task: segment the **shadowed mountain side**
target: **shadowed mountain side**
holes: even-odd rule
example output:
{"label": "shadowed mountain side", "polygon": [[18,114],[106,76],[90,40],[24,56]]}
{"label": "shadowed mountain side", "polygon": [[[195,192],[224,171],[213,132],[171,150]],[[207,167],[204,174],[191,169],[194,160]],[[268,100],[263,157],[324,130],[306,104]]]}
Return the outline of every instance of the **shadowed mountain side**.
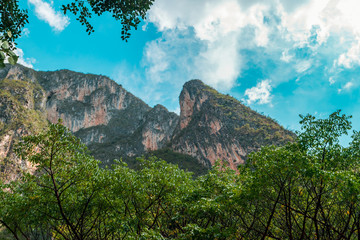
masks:
{"label": "shadowed mountain side", "polygon": [[[180,96],[180,104],[181,112],[180,116],[170,112],[164,106],[156,105],[153,109],[106,76],[80,73],[67,70],[63,70],[47,72],[37,71],[18,65],[13,66],[7,65],[5,69],[0,69],[0,165],[3,173],[20,165],[26,168],[26,163],[22,163],[15,159],[12,149],[13,144],[23,135],[35,133],[45,128],[47,124],[47,120],[55,124],[60,117],[67,127],[88,146],[92,154],[106,165],[110,164],[113,159],[123,158],[131,165],[136,165],[136,157],[152,152],[157,156],[190,170],[200,172],[211,167],[216,159],[226,160],[232,168],[244,162],[250,152],[258,149],[262,146],[271,144],[280,145],[292,140],[296,135],[283,128],[273,120],[257,113],[233,98],[219,93],[199,80],[192,80],[185,84]],[[193,164],[187,164],[191,161],[197,161]],[[199,167],[199,162],[203,167]]]}
{"label": "shadowed mountain side", "polygon": [[171,148],[175,151],[190,155],[199,159],[202,164],[209,167],[212,166],[217,159],[226,160],[233,169],[245,162],[248,154],[253,151],[257,150],[266,145],[281,145],[293,140],[296,137],[294,133],[281,127],[277,122],[252,110],[248,107],[242,104],[231,96],[222,94],[198,80],[192,80],[185,84],[180,95],[180,121],[176,129],[171,142]]}

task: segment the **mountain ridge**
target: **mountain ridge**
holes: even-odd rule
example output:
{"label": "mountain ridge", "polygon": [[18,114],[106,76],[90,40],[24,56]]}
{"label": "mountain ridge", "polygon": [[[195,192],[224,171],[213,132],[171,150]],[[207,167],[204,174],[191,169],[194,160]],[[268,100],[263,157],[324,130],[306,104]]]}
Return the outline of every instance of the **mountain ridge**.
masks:
{"label": "mountain ridge", "polygon": [[180,123],[176,130],[175,139],[173,139],[172,148],[177,152],[188,154],[199,159],[205,165],[212,166],[217,159],[226,160],[233,169],[236,169],[239,164],[243,164],[246,160],[248,154],[264,145],[281,145],[293,140],[295,136],[292,132],[285,129],[272,119],[262,115],[252,110],[231,96],[222,94],[199,80],[193,80],[186,82],[180,95]]}
{"label": "mountain ridge", "polygon": [[[100,75],[80,73],[68,70],[48,71],[37,71],[18,65],[12,66],[8,65],[0,71],[0,84],[8,86],[0,90],[2,95],[13,95],[14,91],[10,86],[14,83],[35,85],[31,90],[32,94],[27,94],[22,104],[31,103],[27,109],[43,112],[46,116],[38,116],[40,122],[49,121],[55,123],[60,117],[67,127],[88,146],[93,155],[105,164],[111,163],[112,159],[122,157],[126,159],[133,158],[149,152],[166,149],[193,157],[206,168],[210,168],[218,158],[227,161],[233,169],[245,162],[248,154],[264,145],[271,144],[280,145],[292,140],[296,135],[283,128],[273,120],[258,113],[245,106],[234,98],[220,93],[199,80],[192,80],[184,84],[179,98],[180,110],[180,116],[170,112],[163,106],[158,104],[152,108],[108,77]],[[2,146],[11,146],[14,142],[0,144],[0,164],[10,158]],[[0,127],[15,119],[17,114],[14,110],[12,115],[0,116]],[[7,108],[4,100],[0,100],[0,108],[5,113]],[[6,142],[4,136],[9,134],[3,133],[0,137],[0,143]],[[24,134],[31,134],[40,129],[26,131]],[[18,128],[8,130],[17,132]],[[20,138],[20,133],[15,139]]]}

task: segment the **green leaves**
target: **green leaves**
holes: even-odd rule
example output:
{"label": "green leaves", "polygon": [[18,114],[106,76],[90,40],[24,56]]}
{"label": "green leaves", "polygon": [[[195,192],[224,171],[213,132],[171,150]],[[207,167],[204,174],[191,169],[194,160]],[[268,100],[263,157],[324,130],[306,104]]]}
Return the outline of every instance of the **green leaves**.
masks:
{"label": "green leaves", "polygon": [[16,64],[18,58],[13,52],[16,39],[21,36],[21,33],[24,26],[28,21],[28,14],[27,10],[20,9],[19,5],[17,0],[9,0],[7,1],[0,1],[0,68],[5,67],[5,56],[8,56],[8,62],[11,64]]}
{"label": "green leaves", "polygon": [[304,131],[298,134],[298,142],[306,149],[317,152],[318,151],[323,151],[320,149],[326,149],[336,145],[339,141],[339,137],[344,134],[346,135],[351,128],[351,123],[349,120],[353,116],[347,116],[343,114],[340,114],[341,110],[339,110],[329,115],[329,119],[315,119],[315,117],[309,114],[305,116],[300,115],[301,120],[300,123],[302,125],[301,129]]}
{"label": "green leaves", "polygon": [[10,48],[10,46],[8,42],[7,41],[3,41],[1,47],[4,51],[11,49]]}
{"label": "green leaves", "polygon": [[[6,39],[6,37],[2,36],[0,36],[0,68],[6,67],[5,66],[5,61],[7,56],[7,58],[8,62],[13,65],[17,63],[18,57],[12,50],[12,47]],[[9,31],[8,30],[7,34],[9,37],[12,36],[11,32]]]}
{"label": "green leaves", "polygon": [[77,16],[76,20],[78,20],[81,24],[86,26],[86,31],[89,35],[94,31],[93,27],[89,20],[92,16],[93,13],[99,16],[107,12],[111,13],[114,19],[121,22],[122,26],[121,35],[122,40],[127,41],[130,36],[130,31],[133,27],[136,31],[138,25],[141,21],[141,19],[145,19],[146,13],[150,8],[154,1],[155,0],[143,0],[139,1],[127,0],[101,1],[89,0],[85,1],[81,0],[75,0],[72,2],[62,6],[62,9],[65,15],[70,12]]}
{"label": "green leaves", "polygon": [[[312,115],[303,116],[301,121],[303,132],[298,133],[298,142],[278,148],[274,147],[265,147],[260,151],[251,155],[246,166],[245,187],[249,206],[244,214],[254,217],[244,220],[245,227],[254,224],[253,229],[247,229],[258,238],[270,237],[283,239],[304,238],[312,238],[331,239],[338,238],[351,239],[356,237],[358,229],[360,208],[358,201],[360,185],[360,178],[358,171],[360,164],[358,160],[358,135],[356,131],[353,137],[353,141],[348,149],[339,146],[339,137],[351,129],[350,117],[342,114],[338,111],[330,115],[328,119],[317,119]],[[261,211],[261,216],[256,213]]]}
{"label": "green leaves", "polygon": [[17,63],[18,57],[19,56],[17,56],[13,53],[11,52],[9,57],[8,60],[10,64],[15,65]]}
{"label": "green leaves", "polygon": [[[127,0],[105,1],[83,0],[74,0],[71,2],[61,7],[65,15],[70,12],[77,16],[76,20],[86,27],[86,31],[89,35],[94,31],[93,27],[89,20],[92,16],[93,13],[99,16],[107,12],[111,14],[114,19],[122,23],[121,39],[127,41],[130,36],[130,30],[134,28],[136,30],[139,23],[146,17],[146,13],[150,8],[154,1],[155,0],[143,0],[139,1]],[[8,0],[6,1],[0,1],[0,68],[5,67],[5,56],[8,56],[8,62],[11,64],[16,64],[18,57],[12,52],[15,48],[15,40],[20,37],[24,26],[28,23],[28,11],[19,8],[18,0]]]}
{"label": "green leaves", "polygon": [[16,238],[38,239],[39,233],[46,238],[61,239],[258,239],[272,238],[277,239],[354,239],[360,237],[360,191],[359,132],[354,132],[353,139],[348,148],[339,147],[338,138],[350,129],[349,117],[334,112],[328,119],[317,119],[310,115],[302,118],[303,132],[299,134],[298,141],[281,147],[270,146],[252,154],[245,165],[239,168],[239,175],[220,161],[206,174],[195,179],[189,174],[175,166],[154,157],[137,159],[141,164],[138,170],[129,169],[125,163],[118,161],[111,170],[98,168],[98,162],[88,155],[86,147],[60,123],[50,125],[47,131],[37,135],[25,137],[16,150],[20,158],[37,166],[35,174],[23,174],[20,180],[0,185],[0,225]]}
{"label": "green leaves", "polygon": [[19,5],[17,0],[9,0],[5,1],[0,1],[0,35],[2,35],[4,39],[10,43],[13,43],[17,38],[21,36],[21,32],[25,24],[28,23],[28,14],[27,10],[24,10],[20,9]]}

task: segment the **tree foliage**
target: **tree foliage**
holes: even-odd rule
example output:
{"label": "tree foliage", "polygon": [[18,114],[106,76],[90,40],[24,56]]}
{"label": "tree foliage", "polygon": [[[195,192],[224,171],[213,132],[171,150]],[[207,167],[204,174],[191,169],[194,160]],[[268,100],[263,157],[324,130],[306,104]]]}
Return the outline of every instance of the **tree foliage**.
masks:
{"label": "tree foliage", "polygon": [[[76,16],[76,20],[86,27],[86,32],[90,34],[95,31],[90,21],[93,14],[100,16],[105,13],[110,13],[115,20],[120,22],[122,26],[121,39],[127,41],[131,35],[130,32],[133,28],[136,30],[142,19],[145,19],[146,13],[150,8],[154,1],[155,0],[106,0],[102,1],[96,0],[73,0],[72,2],[62,5],[62,10],[64,14],[71,13]],[[0,2],[0,68],[4,67],[5,58],[9,63],[14,64],[16,63],[18,58],[13,51],[15,48],[15,40],[21,36],[22,29],[28,22],[28,11],[20,8],[17,0],[5,0]]]}
{"label": "tree foliage", "polygon": [[347,149],[339,145],[339,137],[351,129],[350,117],[343,115],[338,111],[330,115],[328,119],[317,119],[311,115],[301,116],[302,131],[295,142],[282,147],[268,146],[251,155],[246,165],[240,167],[238,174],[219,161],[208,173],[193,179],[191,174],[154,157],[147,159],[139,159],[141,166],[138,170],[129,169],[124,162],[118,161],[111,170],[98,168],[98,162],[88,155],[85,147],[60,124],[51,125],[48,131],[40,135],[25,137],[18,149],[18,155],[37,166],[37,171],[33,174],[24,174],[21,179],[2,185],[0,193],[0,225],[16,239],[220,239],[360,239],[360,178],[359,174],[360,138],[359,132],[354,132],[352,141]]}
{"label": "tree foliage", "polygon": [[86,26],[86,32],[90,34],[95,31],[89,20],[92,16],[92,13],[99,16],[107,12],[111,14],[114,19],[121,22],[122,26],[121,38],[126,41],[131,35],[129,31],[133,28],[136,30],[138,25],[141,21],[141,19],[145,19],[146,13],[150,8],[154,1],[155,0],[118,0],[110,1],[86,0],[88,1],[80,0],[75,0],[68,4],[61,6],[64,13],[70,12],[77,16],[76,20],[78,20],[81,24]]}
{"label": "tree foliage", "polygon": [[[27,10],[20,9],[17,0],[7,0],[3,1],[0,1],[0,33],[3,38],[9,42],[14,42],[21,34],[22,29],[27,22],[28,24],[28,14]],[[8,34],[8,32],[11,32],[11,35]]]}
{"label": "tree foliage", "polygon": [[5,67],[5,60],[12,64],[16,63],[18,58],[13,51],[15,48],[15,41],[21,34],[22,29],[27,22],[28,24],[28,14],[27,10],[23,10],[19,8],[18,1],[16,0],[6,0],[4,1],[0,1],[0,68]]}

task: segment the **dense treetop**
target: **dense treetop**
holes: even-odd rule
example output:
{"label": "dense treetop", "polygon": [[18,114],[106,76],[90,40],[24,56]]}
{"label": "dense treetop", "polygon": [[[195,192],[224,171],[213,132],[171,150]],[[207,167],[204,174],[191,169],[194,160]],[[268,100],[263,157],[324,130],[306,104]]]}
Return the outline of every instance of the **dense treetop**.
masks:
{"label": "dense treetop", "polygon": [[25,137],[17,149],[18,156],[36,165],[38,170],[33,174],[23,173],[20,179],[1,185],[0,198],[0,224],[2,228],[2,238],[31,239],[198,239],[355,239],[360,237],[360,177],[358,171],[360,165],[358,158],[360,154],[359,133],[355,131],[349,147],[345,148],[339,145],[338,138],[352,128],[348,117],[338,111],[330,115],[328,119],[317,119],[310,115],[302,116],[303,131],[298,134],[297,141],[281,147],[269,146],[251,155],[246,165],[240,167],[238,174],[231,170],[221,161],[205,175],[192,179],[191,174],[181,170],[176,166],[155,158],[139,159],[142,163],[138,170],[131,170],[121,161],[114,165],[112,170],[99,168],[97,161],[87,154],[86,147],[59,123],[50,125],[47,131],[37,135]]}

